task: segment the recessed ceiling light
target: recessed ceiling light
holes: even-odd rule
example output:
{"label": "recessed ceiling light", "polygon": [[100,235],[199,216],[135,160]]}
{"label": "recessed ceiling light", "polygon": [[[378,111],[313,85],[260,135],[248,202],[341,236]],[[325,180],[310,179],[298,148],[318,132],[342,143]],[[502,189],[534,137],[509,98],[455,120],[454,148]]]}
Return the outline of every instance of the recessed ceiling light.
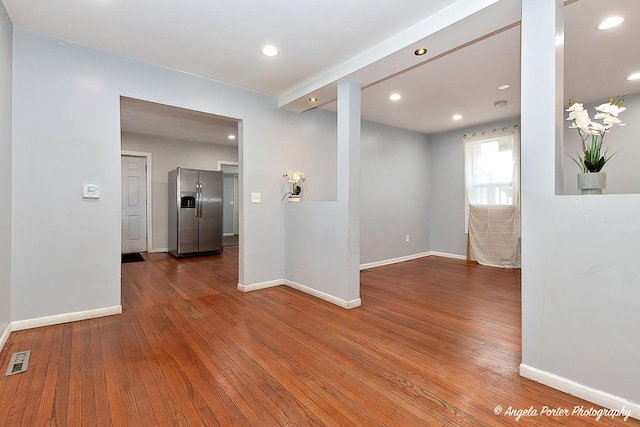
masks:
{"label": "recessed ceiling light", "polygon": [[232,134],[231,133],[228,137],[228,139],[233,140],[237,139],[236,138],[236,136]]}
{"label": "recessed ceiling light", "polygon": [[631,81],[635,80],[639,80],[640,78],[640,72],[636,73],[634,73],[628,76],[626,79]]}
{"label": "recessed ceiling light", "polygon": [[276,47],[269,45],[264,47],[263,46],[262,52],[264,55],[272,57],[278,55],[279,53],[278,49]]}
{"label": "recessed ceiling light", "polygon": [[427,53],[427,49],[425,48],[420,48],[416,50],[415,49],[414,54],[417,56],[422,56],[426,54]]}
{"label": "recessed ceiling light", "polygon": [[510,85],[508,84],[505,84],[498,86],[498,89],[501,90],[505,90],[510,88]]}
{"label": "recessed ceiling light", "polygon": [[507,105],[507,101],[505,100],[498,100],[500,101],[496,101],[494,104],[495,107],[505,107]]}
{"label": "recessed ceiling light", "polygon": [[318,101],[318,99],[314,97],[310,97],[312,98],[309,98],[309,102],[314,103]]}
{"label": "recessed ceiling light", "polygon": [[401,99],[401,95],[397,93],[393,93],[395,94],[390,95],[389,99],[393,101],[396,101]]}
{"label": "recessed ceiling light", "polygon": [[599,24],[598,29],[603,30],[605,30],[613,28],[621,24],[624,20],[622,17],[614,16],[606,19]]}
{"label": "recessed ceiling light", "polygon": [[452,116],[453,121],[454,120],[458,120],[462,119],[462,116],[460,114],[456,114]]}

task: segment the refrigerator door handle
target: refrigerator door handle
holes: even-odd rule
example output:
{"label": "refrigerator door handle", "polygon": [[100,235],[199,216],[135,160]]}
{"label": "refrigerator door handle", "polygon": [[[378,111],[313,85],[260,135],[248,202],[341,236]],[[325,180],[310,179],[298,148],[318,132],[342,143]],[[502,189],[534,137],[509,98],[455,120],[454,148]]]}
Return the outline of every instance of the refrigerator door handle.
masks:
{"label": "refrigerator door handle", "polygon": [[202,215],[202,184],[197,182],[196,187],[196,217],[201,217]]}

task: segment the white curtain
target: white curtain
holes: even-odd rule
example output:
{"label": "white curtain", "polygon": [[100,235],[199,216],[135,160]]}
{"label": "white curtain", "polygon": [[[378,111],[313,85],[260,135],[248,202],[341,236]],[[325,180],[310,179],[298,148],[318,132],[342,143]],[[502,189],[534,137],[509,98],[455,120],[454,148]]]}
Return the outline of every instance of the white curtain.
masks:
{"label": "white curtain", "polygon": [[466,199],[465,228],[469,235],[470,257],[482,264],[507,268],[520,268],[520,154],[519,133],[516,128],[502,131],[485,132],[481,135],[467,137],[464,141],[465,163],[465,193]]}

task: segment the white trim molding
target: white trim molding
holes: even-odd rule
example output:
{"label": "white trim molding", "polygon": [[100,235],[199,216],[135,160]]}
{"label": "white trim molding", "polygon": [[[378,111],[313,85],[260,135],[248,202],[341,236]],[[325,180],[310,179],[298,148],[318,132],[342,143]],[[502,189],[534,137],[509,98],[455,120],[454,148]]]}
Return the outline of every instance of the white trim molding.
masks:
{"label": "white trim molding", "polygon": [[222,166],[226,165],[229,166],[239,166],[239,162],[235,161],[231,161],[219,160],[217,163],[217,169],[218,171],[222,171]]}
{"label": "white trim molding", "polygon": [[16,331],[71,322],[119,314],[123,313],[121,304],[116,306],[75,312],[30,319],[15,321],[11,322],[11,331]]}
{"label": "white trim molding", "polygon": [[6,343],[12,330],[11,323],[7,323],[5,328],[0,334],[0,353],[4,348],[4,346]]}
{"label": "white trim molding", "polygon": [[429,256],[431,252],[424,252],[400,257],[378,261],[362,264],[360,266],[360,270],[362,270],[381,266],[393,264],[420,258]]}
{"label": "white trim molding", "polygon": [[433,251],[429,251],[429,256],[435,256],[454,259],[463,260],[467,261],[467,257],[466,255],[462,255],[449,253]]}
{"label": "white trim molding", "polygon": [[432,251],[428,251],[426,252],[418,253],[400,257],[378,261],[362,264],[360,266],[360,270],[363,270],[397,263],[416,259],[431,256],[435,256],[463,260],[467,259],[465,255],[461,255],[442,252]]}
{"label": "white trim molding", "polygon": [[286,284],[284,279],[278,279],[269,281],[256,283],[248,285],[244,285],[238,282],[237,289],[243,292],[248,292],[263,289],[269,288]]}
{"label": "white trim molding", "polygon": [[[587,386],[545,371],[524,364],[520,364],[520,375],[526,378],[588,401],[606,408],[620,411],[628,416],[636,419],[640,419],[640,404],[628,400]],[[624,414],[618,419],[624,419]]]}
{"label": "white trim molding", "polygon": [[361,305],[361,300],[362,299],[358,298],[354,300],[347,301],[325,293],[299,283],[285,279],[285,284],[290,287],[297,290],[308,294],[331,303],[339,306],[343,308],[348,309],[355,308]]}
{"label": "white trim molding", "polygon": [[275,280],[257,283],[249,285],[244,285],[238,282],[237,289],[243,292],[247,292],[284,285],[296,290],[303,292],[323,300],[339,306],[346,309],[349,309],[357,307],[361,305],[361,300],[360,298],[348,301],[333,296],[309,287],[293,281],[285,279],[279,279]]}

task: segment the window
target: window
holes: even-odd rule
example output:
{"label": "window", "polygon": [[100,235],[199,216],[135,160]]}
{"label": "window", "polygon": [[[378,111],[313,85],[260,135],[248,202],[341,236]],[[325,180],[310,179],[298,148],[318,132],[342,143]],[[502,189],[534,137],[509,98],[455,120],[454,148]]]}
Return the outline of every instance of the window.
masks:
{"label": "window", "polygon": [[467,142],[466,166],[467,188],[469,203],[476,205],[514,205],[514,145],[512,136],[504,136],[502,137]]}
{"label": "window", "polygon": [[465,229],[468,230],[468,205],[505,206],[519,206],[519,139],[517,131],[507,134],[503,133],[498,135],[465,139],[464,143],[465,165],[465,179],[466,201]]}
{"label": "window", "polygon": [[465,230],[468,234],[469,259],[477,260],[480,264],[506,268],[520,268],[520,247],[519,243],[520,231],[519,180],[520,159],[518,131],[507,133],[505,127],[502,132],[493,131],[491,136],[472,137],[464,140],[466,197],[465,210]]}

